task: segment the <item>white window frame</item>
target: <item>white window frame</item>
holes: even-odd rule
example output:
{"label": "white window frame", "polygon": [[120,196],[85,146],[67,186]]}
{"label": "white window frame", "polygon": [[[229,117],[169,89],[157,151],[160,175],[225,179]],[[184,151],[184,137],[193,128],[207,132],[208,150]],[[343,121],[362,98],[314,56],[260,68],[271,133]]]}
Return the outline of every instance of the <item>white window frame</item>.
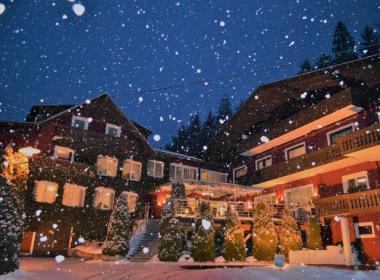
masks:
{"label": "white window frame", "polygon": [[245,169],[245,176],[247,173],[247,167],[246,165],[243,165],[239,166],[233,169],[233,183],[235,183],[236,179],[237,178],[239,178],[243,176],[236,177],[236,173],[238,170]]}
{"label": "white window frame", "polygon": [[[200,181],[204,182],[213,183],[226,183],[228,178],[227,177],[228,177],[228,173],[219,172],[206,169],[200,169]],[[213,174],[222,175],[224,175],[226,179],[225,181],[218,181],[210,180],[212,181],[205,180],[207,181],[202,180],[202,171],[207,172],[205,173],[210,173],[212,177]]]}
{"label": "white window frame", "polygon": [[[111,188],[103,187],[102,186],[95,188],[95,190],[93,204],[93,208],[101,210],[112,210],[115,203],[115,191]],[[110,206],[108,207],[104,207],[103,201],[103,197],[105,193],[109,193],[113,195],[112,201]],[[97,204],[96,206],[97,196],[100,192],[101,194],[102,203],[100,207]]]}
{"label": "white window frame", "polygon": [[[191,166],[182,164],[172,163],[171,163],[169,167],[170,170],[170,166],[174,166],[175,168],[174,176],[176,177],[176,168],[181,168],[181,177],[179,180],[176,178],[171,178],[169,173],[169,180],[172,182],[185,181],[189,181],[193,182],[195,181],[199,181],[199,169],[196,167]],[[184,169],[186,168],[191,170],[195,170],[195,177],[197,177],[193,180],[188,179],[184,179]]]}
{"label": "white window frame", "polygon": [[[128,159],[123,162],[122,175],[123,178],[127,177],[127,173],[125,169],[126,162],[127,163],[132,163],[133,166],[134,164],[139,166],[139,173],[138,178],[130,178],[132,177],[127,178],[128,180],[133,181],[140,181],[141,177],[142,169],[142,163],[140,162],[129,159]],[[131,170],[129,170],[129,173],[131,173]]]}
{"label": "white window frame", "polygon": [[[147,169],[147,175],[154,178],[163,178],[164,176],[164,162],[155,160],[148,160]],[[162,166],[161,173],[162,174],[156,174],[156,164],[160,165]],[[149,174],[149,163],[153,163],[153,174]]]}
{"label": "white window frame", "polygon": [[259,169],[258,166],[259,161],[270,159],[270,165],[263,167],[265,168],[272,165],[272,155],[269,155],[262,157],[256,160],[255,161],[255,170],[260,170],[264,168]]}
{"label": "white window frame", "polygon": [[348,181],[353,179],[357,180],[357,178],[361,177],[365,177],[367,181],[367,189],[370,189],[369,183],[368,172],[367,170],[358,172],[354,173],[350,173],[352,174],[342,176],[342,182],[344,194],[348,192]]}
{"label": "white window frame", "polygon": [[[54,153],[53,158],[56,159],[60,159],[60,157],[58,157],[57,147],[59,149],[65,150],[70,153],[71,153],[71,158],[68,159],[72,162],[74,161],[74,157],[75,151],[73,149],[57,145],[55,145],[54,148]],[[63,159],[62,157],[61,159]]]}
{"label": "white window frame", "polygon": [[[64,188],[62,200],[62,204],[65,206],[70,207],[84,207],[85,198],[86,194],[87,187],[82,186],[80,185],[67,183],[62,187]],[[73,199],[71,196],[69,203],[65,204],[64,201],[65,201],[65,197],[66,191],[68,188],[77,188],[82,190],[83,192],[83,196],[78,198],[76,202],[80,202],[78,203],[73,203]]]}
{"label": "white window frame", "polygon": [[284,151],[285,155],[285,159],[286,161],[289,160],[288,153],[288,151],[300,146],[303,146],[305,150],[305,153],[304,154],[308,153],[307,152],[306,148],[306,144],[305,142],[301,142],[299,143],[298,143],[292,146],[285,149]]}
{"label": "white window frame", "polygon": [[288,201],[287,200],[287,193],[292,192],[294,192],[301,189],[307,189],[311,188],[312,198],[314,195],[314,185],[312,184],[306,184],[308,185],[298,186],[300,187],[295,187],[284,190],[284,199],[286,207],[290,209],[303,208],[308,208],[311,206],[312,202],[311,197],[309,203],[307,206],[300,206],[290,205]]}
{"label": "white window frame", "polygon": [[114,136],[109,134],[108,133],[108,129],[111,128],[116,129],[117,131],[117,133],[115,137],[120,137],[121,135],[121,126],[113,125],[115,124],[106,123],[106,125],[105,134],[107,135]]}
{"label": "white window frame", "polygon": [[[358,223],[354,223],[355,234],[356,238],[372,238],[376,237],[375,229],[374,224],[373,222],[360,222]],[[360,234],[359,231],[359,227],[363,227],[365,226],[371,226],[372,232],[371,234]]]}
{"label": "white window frame", "polygon": [[[97,171],[97,175],[102,176],[115,177],[117,176],[118,164],[118,159],[114,157],[105,156],[101,155],[98,155],[97,160],[97,165],[96,163]],[[104,160],[106,160],[106,170],[105,174],[102,174],[99,170],[98,162],[101,157]],[[109,166],[111,160],[114,163],[116,160],[116,169],[115,174],[112,174],[110,171]]]}
{"label": "white window frame", "polygon": [[256,204],[260,202],[264,202],[263,199],[265,200],[266,198],[273,197],[275,198],[275,203],[277,203],[277,196],[275,192],[266,194],[262,195],[256,196],[254,198],[254,204]]}
{"label": "white window frame", "polygon": [[343,126],[327,132],[326,134],[327,138],[328,145],[329,145],[330,147],[331,143],[330,135],[340,131],[341,130],[343,130],[349,127],[353,127],[352,128],[353,133],[355,131],[355,127],[354,123],[350,123],[350,124]]}
{"label": "white window frame", "polygon": [[[33,188],[34,195],[33,200],[37,202],[42,203],[52,204],[56,202],[58,188],[58,184],[57,183],[45,180],[35,180],[34,183],[34,190]],[[47,189],[45,189],[49,186],[49,187],[53,187],[55,190],[54,189],[55,194],[54,199],[53,201],[47,201]],[[41,187],[43,187],[44,189],[42,197],[42,199],[38,200],[37,193],[37,189]]]}
{"label": "white window frame", "polygon": [[89,122],[88,118],[83,117],[81,116],[73,115],[72,118],[72,122],[71,126],[75,128],[75,120],[76,120],[84,121],[85,122],[85,126],[84,129],[87,130],[88,130]]}

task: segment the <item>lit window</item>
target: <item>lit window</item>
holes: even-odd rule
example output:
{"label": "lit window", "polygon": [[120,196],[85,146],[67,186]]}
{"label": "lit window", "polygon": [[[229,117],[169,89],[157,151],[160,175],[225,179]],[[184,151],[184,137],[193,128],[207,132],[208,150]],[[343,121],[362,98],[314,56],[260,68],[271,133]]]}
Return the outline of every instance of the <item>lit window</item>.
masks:
{"label": "lit window", "polygon": [[141,176],[141,163],[136,161],[130,160],[125,160],[123,166],[123,177],[129,180],[134,181],[139,181]]}
{"label": "lit window", "polygon": [[356,238],[371,238],[375,237],[374,225],[373,222],[359,222],[361,223],[356,223],[354,224],[355,230],[355,234]]}
{"label": "lit window", "polygon": [[204,182],[227,182],[227,174],[213,171],[202,169],[201,170],[200,180]]}
{"label": "lit window", "polygon": [[54,156],[52,156],[56,159],[63,159],[67,160],[74,161],[74,150],[65,147],[59,146],[56,145],[54,148]]}
{"label": "lit window", "polygon": [[311,185],[307,185],[305,186],[292,188],[287,190],[285,190],[285,203],[289,208],[306,207],[310,206],[312,201],[313,191],[313,186]]}
{"label": "lit window", "polygon": [[351,133],[354,131],[354,124],[349,124],[349,125],[342,127],[339,128],[329,132],[327,134],[328,145],[331,145],[336,143],[338,138],[342,137]]}
{"label": "lit window", "polygon": [[81,186],[73,184],[65,184],[64,187],[63,199],[62,204],[66,206],[73,207],[83,207],[84,205],[84,201],[85,197],[86,187]]}
{"label": "lit window", "polygon": [[113,208],[115,194],[113,189],[101,187],[97,187],[95,190],[95,195],[93,207],[99,209],[105,210],[109,210]]}
{"label": "lit window", "polygon": [[107,123],[106,125],[106,129],[105,133],[108,135],[115,137],[120,137],[121,133],[121,128],[122,127],[111,124]]}
{"label": "lit window", "polygon": [[272,157],[270,156],[266,156],[268,157],[264,157],[259,159],[255,161],[255,164],[256,170],[259,170],[272,165]]}
{"label": "lit window", "polygon": [[58,187],[58,184],[53,182],[45,181],[35,181],[34,192],[34,200],[38,202],[45,203],[54,203],[56,199]]}
{"label": "lit window", "polygon": [[246,175],[247,173],[247,168],[246,166],[242,166],[240,167],[239,167],[234,170],[235,178],[238,178]]}
{"label": "lit window", "polygon": [[133,192],[122,192],[123,195],[127,195],[128,207],[129,214],[130,213],[135,212],[136,210],[138,195],[137,193]]}
{"label": "lit window", "polygon": [[254,204],[256,204],[260,202],[262,202],[268,205],[272,205],[276,204],[276,194],[274,193],[269,193],[271,194],[267,194],[254,197]]}
{"label": "lit window", "polygon": [[73,116],[72,119],[72,127],[79,128],[87,130],[88,128],[89,122],[88,118],[86,118],[79,116]]}
{"label": "lit window", "polygon": [[117,171],[118,161],[116,158],[112,157],[105,156],[99,155],[97,158],[97,174],[100,176],[105,176],[114,177],[117,175]]}
{"label": "lit window", "polygon": [[298,157],[305,154],[306,152],[306,150],[305,143],[301,143],[286,149],[285,152],[285,156],[286,160],[287,160]]}
{"label": "lit window", "polygon": [[361,191],[369,189],[368,179],[368,175],[367,171],[363,171],[361,172],[355,173],[344,176],[342,176],[343,189],[345,193],[352,193]]}
{"label": "lit window", "polygon": [[164,163],[160,161],[150,160],[148,162],[147,168],[147,172],[148,176],[150,176],[156,178],[163,178],[164,164]]}
{"label": "lit window", "polygon": [[197,179],[198,173],[198,169],[194,167],[184,165],[180,164],[171,164],[170,167],[170,181],[196,181]]}

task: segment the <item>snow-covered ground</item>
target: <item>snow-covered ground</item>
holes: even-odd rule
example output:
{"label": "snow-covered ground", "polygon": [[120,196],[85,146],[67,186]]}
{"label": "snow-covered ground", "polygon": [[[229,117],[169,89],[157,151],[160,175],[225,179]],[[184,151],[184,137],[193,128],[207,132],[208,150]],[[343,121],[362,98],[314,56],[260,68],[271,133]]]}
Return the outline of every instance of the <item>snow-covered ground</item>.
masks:
{"label": "snow-covered ground", "polygon": [[144,263],[131,263],[127,261],[112,262],[92,261],[84,261],[74,258],[67,258],[62,262],[57,264],[54,259],[46,258],[23,258],[21,262],[21,266],[20,270],[9,275],[0,276],[0,280],[26,279],[30,280],[45,279],[64,280],[75,279],[105,279],[147,279],[151,280],[164,279],[192,279],[224,279],[228,280],[233,279],[249,280],[256,279],[317,279],[330,280],[328,279],[342,280],[346,279],[351,280],[380,279],[380,271],[372,271],[368,272],[329,268],[317,267],[287,267],[283,272],[270,267],[225,268],[188,270],[181,268],[180,264]]}

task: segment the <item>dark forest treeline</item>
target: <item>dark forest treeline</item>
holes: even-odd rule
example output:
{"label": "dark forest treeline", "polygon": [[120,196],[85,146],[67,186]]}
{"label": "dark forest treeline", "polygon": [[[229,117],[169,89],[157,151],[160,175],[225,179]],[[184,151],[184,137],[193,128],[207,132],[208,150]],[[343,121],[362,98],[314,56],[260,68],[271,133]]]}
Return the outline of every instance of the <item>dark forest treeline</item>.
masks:
{"label": "dark forest treeline", "polygon": [[359,44],[359,49],[356,48],[356,42],[349,32],[344,22],[338,21],[333,35],[332,44],[332,55],[330,54],[323,53],[316,59],[314,63],[311,63],[309,59],[306,59],[299,65],[300,69],[299,74],[305,73],[311,71],[328,67],[332,65],[342,63],[356,59],[361,58],[380,53],[380,37],[373,27],[366,25],[361,34],[361,41]]}

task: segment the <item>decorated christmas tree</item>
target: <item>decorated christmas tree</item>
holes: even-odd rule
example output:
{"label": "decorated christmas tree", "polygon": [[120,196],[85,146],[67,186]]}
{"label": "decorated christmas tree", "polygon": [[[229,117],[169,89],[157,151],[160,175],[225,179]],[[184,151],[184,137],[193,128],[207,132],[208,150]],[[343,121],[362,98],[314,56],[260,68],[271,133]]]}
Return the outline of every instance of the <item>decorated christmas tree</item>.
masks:
{"label": "decorated christmas tree", "polygon": [[284,211],[282,220],[279,231],[279,240],[281,253],[286,256],[288,256],[289,251],[292,250],[300,250],[302,245],[302,242],[300,232],[296,221],[292,214],[289,210],[285,209]]}
{"label": "decorated christmas tree", "polygon": [[195,227],[195,231],[192,237],[192,256],[194,260],[202,262],[207,261],[213,261],[215,257],[215,244],[214,239],[215,235],[215,231],[213,227],[213,218],[212,213],[210,207],[207,203],[201,203],[199,207],[200,215],[196,218]]}
{"label": "decorated christmas tree", "polygon": [[16,191],[9,184],[3,174],[3,166],[8,164],[1,156],[0,161],[0,212],[0,275],[16,270],[19,265],[18,257],[20,244],[22,239],[22,225],[23,227],[22,208],[20,206]]}
{"label": "decorated christmas tree", "polygon": [[245,259],[246,253],[244,238],[244,234],[236,210],[230,206],[227,212],[227,217],[226,228],[224,234],[224,241],[222,255],[226,261],[241,261]]}
{"label": "decorated christmas tree", "polygon": [[179,220],[174,217],[173,210],[173,205],[172,201],[169,201],[165,208],[161,218],[160,225],[160,230],[159,257],[160,261],[164,261],[166,262],[173,261],[177,261],[179,257],[182,250],[183,240],[183,236],[182,232],[180,228],[180,224]]}
{"label": "decorated christmas tree", "polygon": [[275,226],[272,220],[272,213],[271,209],[266,206],[262,201],[256,205],[253,218],[253,254],[256,259],[260,261],[273,261],[277,248],[277,234],[275,230]]}
{"label": "decorated christmas tree", "polygon": [[321,235],[320,227],[319,222],[317,217],[312,217],[310,220],[308,229],[307,230],[307,246],[309,249],[313,249],[315,250],[319,249],[323,249],[323,245]]}
{"label": "decorated christmas tree", "polygon": [[185,185],[183,183],[177,182],[179,183],[174,183],[172,186],[172,190],[171,197],[172,201],[174,199],[185,199],[186,197],[185,189]]}
{"label": "decorated christmas tree", "polygon": [[103,250],[103,255],[112,256],[126,256],[128,252],[129,248],[129,241],[131,234],[131,224],[130,217],[128,209],[128,195],[125,193],[121,193],[115,205],[109,222],[106,241]]}

